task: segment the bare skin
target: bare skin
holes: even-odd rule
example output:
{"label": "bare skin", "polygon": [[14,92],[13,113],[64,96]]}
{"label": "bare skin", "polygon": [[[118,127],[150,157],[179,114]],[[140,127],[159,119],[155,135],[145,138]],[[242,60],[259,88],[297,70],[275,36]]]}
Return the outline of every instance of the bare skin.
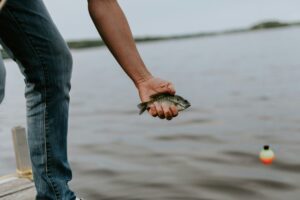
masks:
{"label": "bare skin", "polygon": [[[149,101],[151,95],[159,93],[166,93],[175,94],[175,90],[174,86],[171,82],[163,80],[159,78],[153,77],[146,67],[138,51],[130,29],[129,25],[125,16],[117,1],[115,0],[88,0],[88,6],[91,17],[99,33],[109,49],[122,68],[133,81],[138,90],[141,101],[144,102]],[[154,103],[148,111],[152,116],[170,120],[178,115],[178,111],[176,107],[158,103]]]}

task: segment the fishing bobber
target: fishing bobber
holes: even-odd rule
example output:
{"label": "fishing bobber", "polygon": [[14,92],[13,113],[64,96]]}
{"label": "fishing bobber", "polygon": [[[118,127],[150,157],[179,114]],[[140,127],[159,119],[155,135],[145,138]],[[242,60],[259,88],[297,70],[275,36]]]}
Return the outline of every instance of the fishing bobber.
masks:
{"label": "fishing bobber", "polygon": [[263,164],[268,165],[272,164],[272,163],[275,158],[274,152],[272,151],[268,145],[266,145],[262,148],[264,149],[260,152],[260,159]]}

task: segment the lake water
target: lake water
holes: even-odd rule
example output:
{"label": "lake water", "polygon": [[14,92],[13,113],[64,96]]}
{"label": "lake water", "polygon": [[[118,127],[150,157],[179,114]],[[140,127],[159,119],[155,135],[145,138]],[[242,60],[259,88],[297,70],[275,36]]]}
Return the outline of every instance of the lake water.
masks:
{"label": "lake water", "polygon": [[[70,186],[81,196],[90,200],[198,200],[202,199],[219,200],[261,199],[280,200],[298,200],[300,195],[300,58],[300,28],[289,28],[223,36],[139,44],[139,49],[151,71],[156,75],[173,81],[179,94],[187,98],[193,106],[171,122],[161,120],[145,115],[139,116],[136,106],[139,102],[136,90],[109,53],[106,48],[97,48],[77,51],[73,51],[74,63],[71,98],[69,145],[70,160],[75,176]],[[16,125],[25,125],[24,83],[16,65],[11,61],[5,61],[8,73],[6,100],[0,108],[0,174],[13,173],[15,167],[10,128]],[[263,166],[257,157],[264,144],[269,144],[276,154],[276,159],[272,166]]]}

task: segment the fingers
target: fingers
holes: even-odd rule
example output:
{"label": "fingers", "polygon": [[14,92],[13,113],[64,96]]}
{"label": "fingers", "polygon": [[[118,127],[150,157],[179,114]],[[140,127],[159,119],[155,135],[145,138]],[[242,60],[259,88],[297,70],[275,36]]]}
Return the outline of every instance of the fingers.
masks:
{"label": "fingers", "polygon": [[177,107],[173,104],[171,105],[167,103],[162,103],[154,102],[149,108],[148,110],[149,114],[153,116],[153,117],[157,117],[157,116],[161,119],[165,119],[170,120],[178,115],[178,111]]}
{"label": "fingers", "polygon": [[170,120],[178,115],[178,111],[175,105],[171,105],[167,103],[162,103],[154,102],[150,108],[150,109],[149,113],[154,117],[158,116],[161,119],[165,119]]}
{"label": "fingers", "polygon": [[164,119],[165,119],[165,116],[163,108],[161,104],[157,102],[154,102],[154,105],[156,109],[157,113],[159,117],[159,118]]}
{"label": "fingers", "polygon": [[157,117],[158,115],[156,108],[154,104],[153,104],[151,105],[150,106],[150,107],[148,111],[153,117]]}
{"label": "fingers", "polygon": [[178,116],[178,110],[176,106],[175,105],[171,105],[170,108],[171,111],[173,116],[174,117]]}
{"label": "fingers", "polygon": [[168,104],[164,103],[162,103],[161,106],[163,110],[165,118],[168,120],[171,120],[173,117],[172,111],[170,110],[170,106]]}

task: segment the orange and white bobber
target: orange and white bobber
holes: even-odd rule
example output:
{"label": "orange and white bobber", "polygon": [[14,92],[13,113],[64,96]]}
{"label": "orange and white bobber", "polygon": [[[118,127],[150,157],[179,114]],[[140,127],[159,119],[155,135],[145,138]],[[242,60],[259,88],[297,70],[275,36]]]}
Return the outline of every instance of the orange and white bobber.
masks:
{"label": "orange and white bobber", "polygon": [[263,164],[268,165],[272,164],[273,160],[275,159],[275,155],[273,151],[272,151],[268,145],[265,145],[260,153],[260,159]]}

